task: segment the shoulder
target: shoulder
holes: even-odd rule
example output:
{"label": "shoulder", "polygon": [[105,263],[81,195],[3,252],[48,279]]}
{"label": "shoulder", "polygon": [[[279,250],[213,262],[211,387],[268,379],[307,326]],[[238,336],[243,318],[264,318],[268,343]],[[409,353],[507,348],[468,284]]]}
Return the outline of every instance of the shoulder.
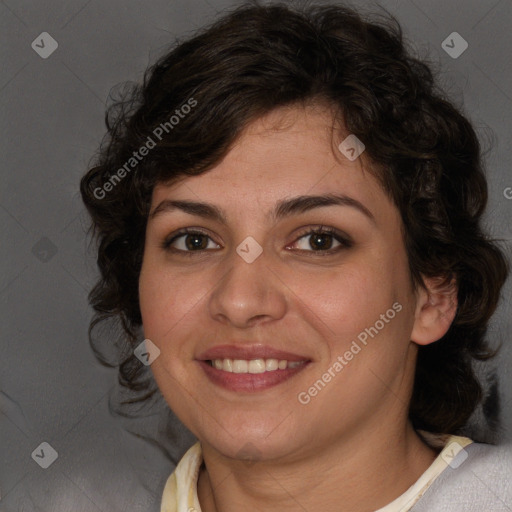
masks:
{"label": "shoulder", "polygon": [[446,459],[447,467],[436,479],[410,512],[423,512],[435,510],[439,512],[480,512],[484,511],[503,512],[510,512],[512,501],[512,444],[502,445],[492,445],[480,443],[472,443],[462,448],[453,459]]}

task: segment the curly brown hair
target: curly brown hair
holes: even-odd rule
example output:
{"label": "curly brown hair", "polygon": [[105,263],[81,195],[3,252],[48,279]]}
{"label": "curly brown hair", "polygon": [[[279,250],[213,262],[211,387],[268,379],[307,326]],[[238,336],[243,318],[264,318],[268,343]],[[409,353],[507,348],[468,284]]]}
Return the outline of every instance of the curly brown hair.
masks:
{"label": "curly brown hair", "polygon": [[145,228],[154,185],[205,172],[219,162],[248,123],[278,107],[314,101],[327,102],[339,112],[346,128],[364,142],[367,156],[375,165],[378,179],[401,213],[411,276],[415,286],[422,286],[422,276],[455,279],[458,286],[458,310],[449,331],[439,342],[419,347],[414,390],[410,406],[410,417],[414,427],[437,432],[456,433],[463,427],[481,399],[482,390],[471,363],[493,356],[485,337],[488,322],[495,309],[509,268],[500,248],[482,232],[481,219],[488,195],[479,142],[471,123],[437,86],[430,64],[409,54],[399,24],[391,14],[369,18],[345,6],[320,5],[297,8],[284,4],[263,5],[253,2],[240,6],[176,47],[147,70],[142,85],[137,85],[106,111],[107,133],[95,164],[80,181],[81,196],[92,218],[92,228],[99,242],[97,260],[101,276],[88,298],[95,311],[89,334],[102,321],[114,317],[120,319],[131,349],[120,361],[120,381],[132,390],[146,389],[150,380],[136,384],[143,368],[132,352],[142,323],[138,299],[138,281],[144,248]]}

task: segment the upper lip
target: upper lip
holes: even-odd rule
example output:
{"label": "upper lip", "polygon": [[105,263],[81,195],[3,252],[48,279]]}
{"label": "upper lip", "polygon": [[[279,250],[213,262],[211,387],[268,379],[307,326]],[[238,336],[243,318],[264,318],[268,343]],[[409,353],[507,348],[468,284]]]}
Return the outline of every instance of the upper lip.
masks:
{"label": "upper lip", "polygon": [[226,344],[212,347],[201,353],[197,356],[197,360],[232,359],[248,360],[261,359],[274,359],[292,361],[309,361],[308,357],[303,356],[285,351],[275,349],[269,346],[260,344],[252,345],[230,345]]}

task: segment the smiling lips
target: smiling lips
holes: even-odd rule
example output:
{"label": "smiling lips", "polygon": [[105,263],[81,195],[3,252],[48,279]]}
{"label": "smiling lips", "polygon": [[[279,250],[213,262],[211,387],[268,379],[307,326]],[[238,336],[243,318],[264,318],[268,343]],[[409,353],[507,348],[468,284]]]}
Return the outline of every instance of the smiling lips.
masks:
{"label": "smiling lips", "polygon": [[268,359],[256,359],[248,360],[224,358],[226,359],[215,359],[211,361],[212,366],[219,370],[235,373],[248,373],[255,374],[262,373],[269,371],[283,370],[287,368],[295,368],[306,362],[304,361],[295,361],[279,360],[274,358]]}
{"label": "smiling lips", "polygon": [[252,346],[246,346],[240,345],[226,345],[214,347],[200,354],[197,360],[211,381],[215,384],[233,391],[260,391],[274,386],[290,378],[303,369],[310,363],[310,359],[299,355],[277,350],[267,346],[258,345]]}

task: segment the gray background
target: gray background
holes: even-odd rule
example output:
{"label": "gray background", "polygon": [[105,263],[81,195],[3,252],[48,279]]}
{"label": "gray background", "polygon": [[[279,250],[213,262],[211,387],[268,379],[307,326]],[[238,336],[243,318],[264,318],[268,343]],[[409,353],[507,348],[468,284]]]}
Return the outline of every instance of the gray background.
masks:
{"label": "gray background", "polygon": [[[2,0],[0,4],[2,74],[0,80],[0,101],[2,107],[0,225],[2,229],[0,291],[2,322],[0,361],[0,511],[10,511],[157,511],[164,482],[192,438],[185,436],[176,443],[169,443],[170,456],[136,434],[162,434],[165,424],[165,405],[144,412],[147,420],[129,420],[112,417],[108,411],[109,394],[116,394],[116,371],[98,364],[87,342],[87,329],[91,314],[86,295],[96,279],[95,258],[84,232],[88,221],[78,193],[78,184],[104,133],[103,119],[108,92],[117,82],[140,79],[144,70],[172,44],[176,36],[185,37],[233,2],[213,0],[108,1],[84,0],[46,2]],[[512,199],[507,199],[505,191],[512,186],[511,161],[511,128],[512,86],[510,67],[512,0],[460,1],[434,0],[405,0],[380,2],[398,17],[410,42],[422,56],[427,54],[442,69],[441,82],[457,104],[463,104],[487,147],[491,141],[494,149],[486,155],[491,193],[486,225],[495,237],[511,240]],[[502,304],[492,322],[489,336],[506,344],[496,362],[499,368],[504,430],[500,441],[512,440],[511,309],[511,282],[506,283]],[[469,48],[455,60],[441,48],[441,42],[455,30],[469,42]],[[58,459],[45,471],[30,456],[41,442],[48,442],[58,453]],[[43,60],[30,45],[43,32],[48,32],[60,45],[51,56]],[[356,5],[373,5],[368,2],[352,2]]]}

